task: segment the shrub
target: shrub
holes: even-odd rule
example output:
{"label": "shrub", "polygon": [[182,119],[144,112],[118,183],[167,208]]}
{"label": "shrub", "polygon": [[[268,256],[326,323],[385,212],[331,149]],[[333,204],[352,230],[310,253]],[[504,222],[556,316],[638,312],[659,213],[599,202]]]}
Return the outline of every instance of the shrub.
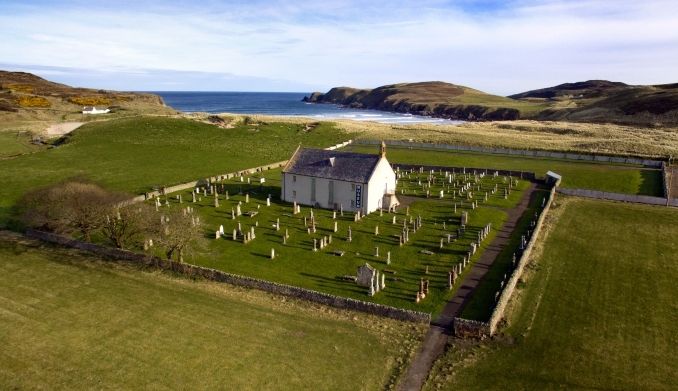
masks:
{"label": "shrub", "polygon": [[111,103],[110,99],[98,97],[71,97],[69,100],[70,102],[84,106],[107,105]]}
{"label": "shrub", "polygon": [[51,107],[51,102],[43,97],[31,96],[21,96],[13,99],[13,103],[23,107]]}

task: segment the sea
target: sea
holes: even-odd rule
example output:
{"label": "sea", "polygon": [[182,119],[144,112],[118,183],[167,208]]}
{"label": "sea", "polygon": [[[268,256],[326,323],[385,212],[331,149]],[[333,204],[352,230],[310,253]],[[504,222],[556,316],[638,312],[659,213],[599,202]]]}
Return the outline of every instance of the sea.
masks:
{"label": "sea", "polygon": [[272,92],[187,92],[147,91],[154,94],[160,95],[168,106],[186,113],[199,112],[214,113],[257,114],[280,116],[303,117],[313,118],[318,120],[345,119],[357,121],[371,121],[392,124],[417,124],[421,123],[434,124],[458,124],[462,122],[430,117],[380,111],[344,108],[339,105],[327,104],[318,104],[302,102],[303,96],[310,96],[310,93]]}

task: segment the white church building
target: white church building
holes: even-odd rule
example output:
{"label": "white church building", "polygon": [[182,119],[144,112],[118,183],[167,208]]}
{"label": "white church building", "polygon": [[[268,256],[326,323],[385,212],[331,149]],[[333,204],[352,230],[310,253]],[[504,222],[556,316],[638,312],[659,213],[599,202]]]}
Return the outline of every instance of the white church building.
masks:
{"label": "white church building", "polygon": [[356,212],[367,214],[381,208],[385,210],[396,207],[398,203],[395,193],[396,185],[396,175],[385,156],[385,144],[382,142],[380,155],[364,154],[331,150],[323,150],[304,148],[298,148],[282,171],[282,200],[315,207]]}

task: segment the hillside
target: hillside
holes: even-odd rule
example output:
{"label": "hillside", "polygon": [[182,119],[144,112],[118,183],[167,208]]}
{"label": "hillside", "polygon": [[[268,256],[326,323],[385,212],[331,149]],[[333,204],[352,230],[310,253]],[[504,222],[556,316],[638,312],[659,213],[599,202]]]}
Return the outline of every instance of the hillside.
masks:
{"label": "hillside", "polygon": [[577,98],[595,98],[600,97],[607,93],[612,93],[617,92],[622,89],[629,86],[627,84],[619,82],[612,82],[604,80],[591,80],[583,82],[566,83],[553,87],[544,88],[525,92],[508,96],[508,98],[514,99],[533,98],[544,98],[549,99],[558,97]]}
{"label": "hillside", "polygon": [[0,71],[0,121],[5,123],[20,120],[40,120],[44,121],[57,120],[75,120],[84,121],[94,119],[80,113],[84,106],[95,106],[99,108],[107,108],[111,109],[111,114],[106,114],[109,118],[139,114],[154,114],[174,112],[171,108],[167,107],[161,97],[153,94],[113,91],[71,87],[66,85],[52,82],[30,73],[18,72]]}
{"label": "hillside", "polygon": [[346,87],[339,87],[333,88],[325,94],[316,92],[309,97],[304,97],[303,101],[313,103],[322,103],[339,104],[350,108],[369,109],[432,116],[451,119],[466,120],[514,120],[535,114],[548,106],[543,103],[518,101],[503,97],[489,94],[466,87],[442,82],[423,82],[419,83],[407,83],[388,85],[372,89],[358,89]]}
{"label": "hillside", "polygon": [[470,121],[487,121],[527,119],[541,121],[559,121],[593,123],[610,123],[639,126],[672,126],[678,124],[678,84],[647,86],[632,86],[624,83],[601,80],[590,80],[585,82],[565,83],[557,86],[529,91],[505,97],[489,94],[470,88],[442,82],[405,83],[384,86],[373,89],[358,89],[347,87],[336,87],[325,93],[315,92],[309,97],[304,97],[304,102],[337,104],[351,108],[379,110]]}

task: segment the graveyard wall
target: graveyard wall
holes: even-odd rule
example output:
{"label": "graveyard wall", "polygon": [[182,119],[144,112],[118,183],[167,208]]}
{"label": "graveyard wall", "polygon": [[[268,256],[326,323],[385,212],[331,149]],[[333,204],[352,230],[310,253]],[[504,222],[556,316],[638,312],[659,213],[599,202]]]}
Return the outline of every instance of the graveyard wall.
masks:
{"label": "graveyard wall", "polygon": [[662,161],[662,178],[664,193],[664,198],[668,199],[670,194],[669,183],[667,180],[668,173],[667,172],[667,168],[666,164]]}
{"label": "graveyard wall", "polygon": [[[425,148],[431,148],[449,150],[466,151],[497,154],[502,154],[535,157],[542,157],[558,159],[583,160],[588,161],[631,164],[655,167],[661,167],[661,161],[645,159],[618,157],[599,155],[590,155],[571,153],[530,150],[520,150],[496,148],[473,147],[469,146],[446,144],[422,143],[400,141],[385,141],[386,145]],[[352,144],[373,145],[379,145],[382,141],[372,140],[354,140]]]}
{"label": "graveyard wall", "polygon": [[502,176],[512,176],[521,179],[532,180],[536,180],[536,174],[532,172],[516,171],[497,169],[484,168],[464,167],[440,166],[426,166],[411,164],[390,163],[394,170],[398,169],[403,170],[415,170],[417,173],[420,168],[423,168],[425,172],[430,170],[439,171],[454,171],[456,173],[461,173],[464,168],[466,173],[473,173],[474,170],[478,172],[487,172],[487,175],[492,175],[495,171]]}
{"label": "graveyard wall", "polygon": [[397,308],[328,294],[288,285],[232,274],[217,270],[168,260],[141,253],[107,247],[90,243],[86,243],[63,236],[31,229],[27,229],[26,235],[30,237],[53,243],[75,248],[118,260],[134,261],[166,270],[170,270],[190,276],[195,276],[214,281],[250,288],[262,290],[270,293],[297,298],[338,308],[353,310],[404,321],[423,323],[431,323],[431,314]]}
{"label": "graveyard wall", "polygon": [[544,221],[546,215],[550,207],[557,188],[553,186],[548,199],[538,218],[537,223],[525,249],[523,251],[511,276],[502,291],[496,304],[489,321],[485,322],[474,321],[455,317],[453,322],[455,335],[462,337],[473,337],[480,338],[494,334],[498,324],[504,316],[506,307],[510,299],[513,294],[518,281],[521,277],[525,267],[529,260],[533,246],[537,239]]}
{"label": "graveyard wall", "polygon": [[147,193],[133,198],[131,202],[142,202],[149,199],[154,198],[160,195],[172,193],[174,192],[206,185],[212,182],[220,181],[242,175],[248,175],[256,172],[260,172],[275,168],[282,167],[287,164],[288,160],[278,162],[252,168],[237,171],[229,173],[206,178],[180,184],[174,186],[166,187],[164,189]]}
{"label": "graveyard wall", "polygon": [[489,321],[490,335],[494,333],[500,320],[503,318],[506,307],[514,291],[516,286],[524,271],[525,266],[529,261],[534,244],[537,240],[547,213],[550,207],[556,192],[556,187],[553,187],[545,206],[540,213],[537,223],[525,249],[524,250],[512,275],[501,293],[496,306]]}
{"label": "graveyard wall", "polygon": [[670,198],[670,199],[658,197],[626,194],[582,189],[575,189],[556,187],[556,191],[561,194],[598,199],[611,200],[645,204],[654,205],[678,206],[678,198]]}

